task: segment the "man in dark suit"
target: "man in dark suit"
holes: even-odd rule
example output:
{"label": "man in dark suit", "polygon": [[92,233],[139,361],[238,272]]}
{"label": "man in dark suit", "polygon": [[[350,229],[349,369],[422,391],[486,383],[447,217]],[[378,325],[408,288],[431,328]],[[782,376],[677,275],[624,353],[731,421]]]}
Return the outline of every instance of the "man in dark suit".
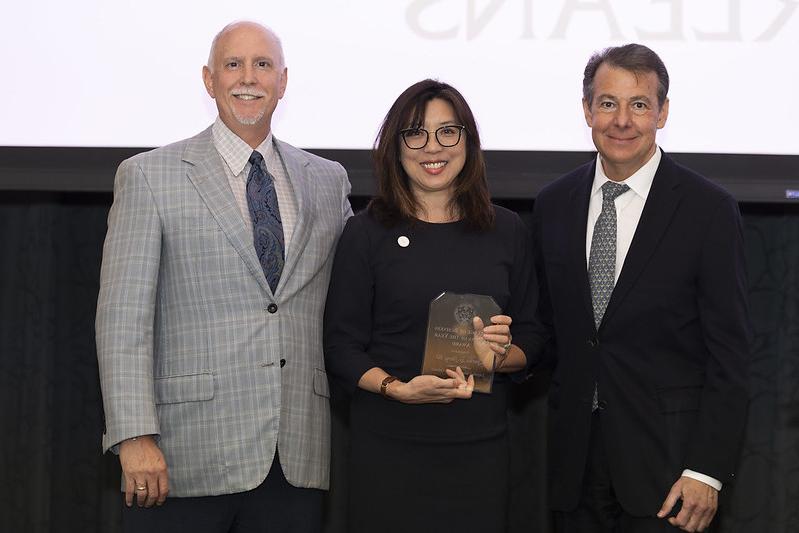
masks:
{"label": "man in dark suit", "polygon": [[749,339],[742,229],[737,203],[728,193],[696,173],[677,164],[656,145],[656,131],[665,125],[668,114],[668,72],[659,57],[646,46],[632,44],[605,50],[593,56],[585,69],[583,108],[599,156],[546,187],[536,199],[534,218],[535,245],[542,290],[541,317],[555,332],[557,360],[550,396],[550,499],[558,532],[615,532],[704,531],[716,514],[718,490],[733,478],[747,407],[746,373]]}

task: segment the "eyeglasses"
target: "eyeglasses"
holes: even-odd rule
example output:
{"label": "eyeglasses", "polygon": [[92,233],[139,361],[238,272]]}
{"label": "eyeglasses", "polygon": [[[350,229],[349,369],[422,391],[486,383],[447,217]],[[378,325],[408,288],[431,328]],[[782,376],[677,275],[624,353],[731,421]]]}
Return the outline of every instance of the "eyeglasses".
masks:
{"label": "eyeglasses", "polygon": [[[442,147],[452,147],[458,144],[465,126],[459,125],[446,125],[435,130],[434,134],[437,141]],[[408,148],[416,150],[424,148],[428,143],[430,132],[422,128],[408,128],[400,131],[400,135]]]}

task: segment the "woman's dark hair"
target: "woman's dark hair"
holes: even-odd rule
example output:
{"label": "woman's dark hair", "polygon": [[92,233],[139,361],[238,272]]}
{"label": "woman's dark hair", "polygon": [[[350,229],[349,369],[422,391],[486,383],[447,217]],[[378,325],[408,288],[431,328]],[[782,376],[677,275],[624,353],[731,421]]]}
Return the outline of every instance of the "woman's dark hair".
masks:
{"label": "woman's dark hair", "polygon": [[426,104],[433,99],[443,99],[452,106],[457,122],[465,127],[460,142],[466,142],[465,150],[466,160],[463,168],[456,178],[451,208],[472,228],[484,230],[493,227],[494,215],[487,184],[485,164],[476,123],[472,112],[461,93],[448,84],[427,78],[407,88],[392,105],[381,126],[373,150],[375,173],[378,179],[378,194],[369,204],[369,211],[384,224],[393,225],[401,221],[415,219],[421,206],[411,190],[409,179],[402,166],[400,157],[401,143],[400,131],[407,128],[423,126]]}

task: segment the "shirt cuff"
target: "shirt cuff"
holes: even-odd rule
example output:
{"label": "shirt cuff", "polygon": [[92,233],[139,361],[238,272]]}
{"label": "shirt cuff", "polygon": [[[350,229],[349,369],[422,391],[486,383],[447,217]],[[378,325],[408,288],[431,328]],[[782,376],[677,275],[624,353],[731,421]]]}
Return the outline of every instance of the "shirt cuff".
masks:
{"label": "shirt cuff", "polygon": [[687,477],[697,480],[706,484],[712,487],[718,491],[722,490],[722,483],[716,479],[698,472],[693,471],[686,468],[681,475]]}

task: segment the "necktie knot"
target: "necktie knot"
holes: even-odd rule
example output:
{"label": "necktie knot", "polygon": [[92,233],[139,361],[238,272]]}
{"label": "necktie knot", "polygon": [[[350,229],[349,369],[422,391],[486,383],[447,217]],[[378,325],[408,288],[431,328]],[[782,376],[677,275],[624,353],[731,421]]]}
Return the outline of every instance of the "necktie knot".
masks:
{"label": "necktie knot", "polygon": [[627,185],[609,181],[601,186],[603,197],[603,203],[607,203],[612,202],[619,196],[631,188]]}
{"label": "necktie knot", "polygon": [[266,169],[264,167],[264,160],[262,155],[257,151],[253,151],[248,160],[252,167],[259,168],[262,172],[266,172]]}

